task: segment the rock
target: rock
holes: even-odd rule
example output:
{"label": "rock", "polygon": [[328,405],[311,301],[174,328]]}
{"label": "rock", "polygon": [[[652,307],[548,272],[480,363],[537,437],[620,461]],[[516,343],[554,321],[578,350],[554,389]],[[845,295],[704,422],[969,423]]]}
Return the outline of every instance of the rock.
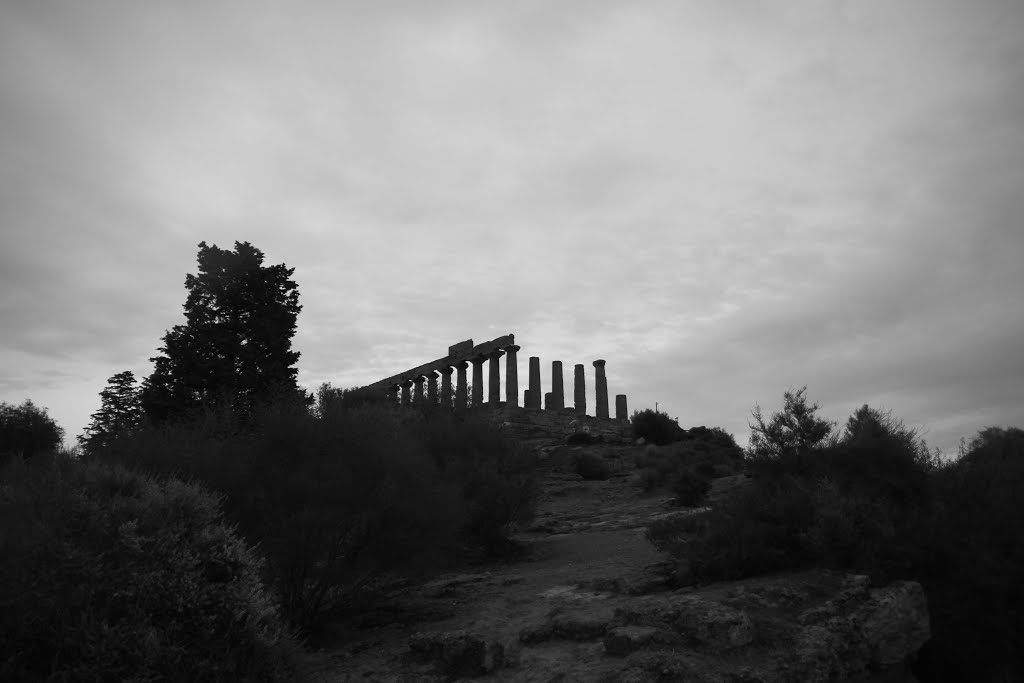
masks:
{"label": "rock", "polygon": [[861,609],[857,615],[860,621],[860,630],[869,651],[873,664],[890,665],[906,660],[908,655],[919,650],[930,637],[930,620],[925,593],[919,583],[910,581],[899,581],[880,589],[870,590],[870,600]]}
{"label": "rock", "polygon": [[670,626],[678,633],[714,650],[725,650],[738,648],[748,644],[754,639],[754,624],[744,611],[713,601],[686,594],[674,593],[637,601],[637,606],[616,610],[616,617],[630,624],[657,625],[662,624]]}
{"label": "rock", "polygon": [[479,636],[460,630],[447,632],[421,633],[413,634],[409,639],[409,649],[421,657],[433,661],[444,674],[456,676],[479,676],[496,670],[504,664],[505,656],[505,648],[499,643],[486,641]]}
{"label": "rock", "polygon": [[653,627],[632,625],[633,626],[621,626],[613,628],[605,635],[603,642],[606,653],[615,656],[624,656],[654,641],[659,633],[658,629]]}
{"label": "rock", "polygon": [[638,446],[642,446],[646,444],[646,440],[642,437],[638,437],[634,442],[634,444]]}

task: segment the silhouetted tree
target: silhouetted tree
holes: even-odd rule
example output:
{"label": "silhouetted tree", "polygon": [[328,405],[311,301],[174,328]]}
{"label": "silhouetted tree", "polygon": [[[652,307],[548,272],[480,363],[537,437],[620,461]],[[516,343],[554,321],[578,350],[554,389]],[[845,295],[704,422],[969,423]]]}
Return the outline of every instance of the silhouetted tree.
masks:
{"label": "silhouetted tree", "polygon": [[833,422],[817,417],[816,412],[820,407],[819,403],[807,404],[806,385],[795,392],[791,389],[784,392],[784,407],[782,412],[773,413],[770,419],[766,422],[762,414],[760,406],[756,404],[752,414],[755,423],[749,425],[752,430],[748,448],[748,455],[755,460],[774,460],[796,455],[803,455],[820,446],[827,445],[834,426]]}
{"label": "silhouetted tree", "polygon": [[294,271],[283,264],[263,267],[263,252],[248,243],[236,242],[233,252],[200,242],[198,256],[199,274],[186,276],[187,299],[185,305],[186,325],[177,325],[165,334],[159,356],[151,359],[155,364],[154,372],[144,381],[141,397],[144,413],[156,422],[187,415],[204,405],[223,400],[245,408],[258,399],[284,392],[306,399],[296,383],[298,352],[290,350],[299,311],[297,284],[290,278]]}
{"label": "silhouetted tree", "polygon": [[38,407],[29,399],[18,406],[0,402],[0,454],[18,454],[27,459],[38,453],[57,451],[63,443],[64,432],[47,413],[47,409]]}
{"label": "silhouetted tree", "polygon": [[101,401],[101,408],[90,416],[91,422],[83,434],[77,440],[87,454],[92,454],[109,445],[112,440],[135,429],[142,417],[142,410],[139,390],[135,376],[131,371],[125,371],[115,375],[108,379],[107,387],[100,393]]}

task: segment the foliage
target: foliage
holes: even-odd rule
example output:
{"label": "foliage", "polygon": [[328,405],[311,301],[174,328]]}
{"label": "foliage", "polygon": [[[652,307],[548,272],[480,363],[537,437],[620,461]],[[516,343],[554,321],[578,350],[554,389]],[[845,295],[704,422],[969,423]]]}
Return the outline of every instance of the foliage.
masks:
{"label": "foliage", "polygon": [[663,485],[676,495],[676,504],[682,506],[696,506],[702,504],[705,495],[710,490],[712,478],[740,473],[743,465],[743,452],[728,433],[719,428],[696,427],[689,430],[680,430],[681,441],[664,447],[648,446],[643,455],[637,458],[637,466],[641,471],[640,482],[642,487],[649,491]]}
{"label": "foliage", "polygon": [[260,402],[240,421],[235,408],[225,404],[187,421],[147,427],[115,442],[107,456],[152,474],[195,478],[225,496],[225,513],[250,543],[258,543],[267,557],[266,578],[280,596],[284,616],[294,627],[307,632],[315,629],[325,611],[348,603],[366,584],[387,571],[416,568],[439,554],[450,554],[464,515],[458,489],[439,476],[422,444],[416,441],[409,420],[416,416],[380,406],[332,407],[318,415],[293,401]]}
{"label": "foliage", "polygon": [[929,552],[914,568],[926,588],[932,621],[932,637],[920,653],[918,677],[924,680],[1012,681],[1024,679],[1024,651],[1020,647],[1020,634],[1024,632],[1024,540],[1024,507],[1021,503],[1021,493],[1024,489],[1024,431],[1017,428],[1004,429],[992,427],[982,430],[966,445],[959,460],[932,471],[934,512],[928,535],[919,541]]}
{"label": "foliage", "polygon": [[187,275],[185,284],[188,294],[185,305],[186,324],[175,326],[164,335],[159,356],[150,359],[155,365],[153,373],[143,383],[141,399],[146,414],[152,421],[161,422],[189,415],[205,405],[224,399],[243,406],[279,392],[298,393],[295,364],[300,354],[291,350],[291,339],[295,332],[297,316],[301,309],[296,283],[290,279],[294,271],[283,264],[263,267],[263,252],[248,243],[236,242],[233,252],[200,242],[198,255],[199,275]]}
{"label": "foliage", "polygon": [[154,474],[195,478],[225,495],[224,511],[250,543],[259,543],[267,557],[266,578],[281,597],[283,613],[290,624],[305,632],[315,632],[327,613],[352,606],[367,587],[389,573],[412,574],[451,563],[467,549],[497,551],[508,546],[508,532],[515,521],[529,518],[537,492],[533,456],[517,447],[488,422],[456,419],[443,413],[427,414],[376,403],[359,403],[322,392],[313,409],[285,400],[258,403],[242,421],[230,404],[211,409],[189,421],[145,427],[116,441],[105,456]]}
{"label": "foliage", "polygon": [[125,371],[108,378],[107,386],[100,394],[102,407],[90,416],[91,421],[84,433],[77,439],[85,453],[93,452],[107,447],[116,438],[137,428],[142,417],[142,410],[139,393],[134,374],[130,371]]}
{"label": "foliage", "polygon": [[828,444],[835,423],[817,417],[815,413],[821,406],[817,403],[808,405],[805,386],[795,392],[791,389],[784,392],[784,407],[782,412],[773,413],[768,421],[764,419],[760,406],[756,404],[752,414],[751,434],[748,449],[748,458],[755,463],[776,463],[781,460],[803,458],[817,448]]}
{"label": "foliage", "polygon": [[0,456],[8,454],[19,454],[25,458],[30,458],[39,453],[53,452],[60,448],[63,441],[64,431],[47,413],[47,409],[38,407],[29,399],[18,405],[0,403]]}
{"label": "foliage", "polygon": [[611,475],[611,470],[606,460],[598,454],[587,451],[582,451],[576,454],[573,463],[575,472],[587,480],[607,480]]}
{"label": "foliage", "polygon": [[631,419],[634,438],[642,438],[649,443],[664,445],[675,441],[679,435],[680,429],[678,422],[664,413],[649,409],[634,412]]}
{"label": "foliage", "polygon": [[416,440],[424,443],[432,459],[448,481],[459,487],[468,514],[462,530],[462,540],[490,554],[504,554],[516,549],[509,539],[509,532],[519,525],[531,522],[539,492],[538,465],[533,453],[509,437],[487,419],[471,414],[455,414],[445,411],[432,411],[425,414]]}
{"label": "foliage", "polygon": [[786,396],[790,416],[751,426],[763,439],[755,448],[753,485],[743,493],[718,505],[707,514],[655,522],[648,531],[649,539],[678,558],[676,577],[680,583],[732,580],[774,571],[821,566],[869,574],[878,585],[896,579],[917,579],[923,584],[928,600],[933,636],[920,653],[915,669],[920,680],[1018,680],[1024,673],[1024,659],[1016,641],[1024,630],[1024,592],[1019,576],[1024,575],[1024,506],[1020,506],[1020,491],[1024,489],[1024,430],[986,428],[965,449],[957,462],[942,463],[917,434],[889,413],[863,406],[851,416],[841,434],[831,435],[804,400],[802,391]]}
{"label": "foliage", "polygon": [[172,480],[162,484],[119,467],[58,456],[8,464],[0,475],[0,543],[4,558],[0,569],[0,680],[185,680],[208,681],[247,680],[295,680],[298,645],[282,626],[274,603],[259,581],[260,558],[228,528],[218,508],[218,499],[194,485]]}

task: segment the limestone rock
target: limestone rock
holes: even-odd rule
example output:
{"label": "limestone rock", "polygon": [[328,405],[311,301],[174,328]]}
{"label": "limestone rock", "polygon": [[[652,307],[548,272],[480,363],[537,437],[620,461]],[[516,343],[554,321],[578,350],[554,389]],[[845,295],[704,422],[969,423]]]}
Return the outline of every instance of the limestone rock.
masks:
{"label": "limestone rock", "polygon": [[744,611],[713,601],[686,594],[671,594],[637,601],[637,606],[619,609],[615,615],[628,624],[669,625],[678,633],[712,649],[719,650],[734,649],[748,644],[754,640],[754,624]]}

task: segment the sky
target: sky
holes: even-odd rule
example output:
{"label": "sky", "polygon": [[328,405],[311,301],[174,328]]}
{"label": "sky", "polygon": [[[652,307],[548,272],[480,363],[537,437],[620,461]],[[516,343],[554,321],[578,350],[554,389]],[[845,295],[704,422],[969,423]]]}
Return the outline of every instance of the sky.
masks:
{"label": "sky", "polygon": [[246,240],[295,272],[302,308],[294,341],[301,385],[359,386],[444,356],[451,343],[516,334],[522,390],[529,356],[540,356],[546,392],[551,360],[564,362],[568,392],[575,363],[587,365],[588,405],[593,412],[593,359],[605,358],[610,395],[627,394],[630,411],[657,406],[685,426],[721,426],[746,445],[752,408],[779,410],[784,390],[804,386],[823,416],[841,423],[862,404],[890,411],[948,455],[984,426],[1024,427],[1024,8],[1020,0],[655,0],[288,2],[16,1],[0,3],[0,401],[43,405],[73,441],[88,423],[109,377],[128,369],[145,378],[166,330],[184,321],[185,275],[196,272],[199,241],[227,248]]}

